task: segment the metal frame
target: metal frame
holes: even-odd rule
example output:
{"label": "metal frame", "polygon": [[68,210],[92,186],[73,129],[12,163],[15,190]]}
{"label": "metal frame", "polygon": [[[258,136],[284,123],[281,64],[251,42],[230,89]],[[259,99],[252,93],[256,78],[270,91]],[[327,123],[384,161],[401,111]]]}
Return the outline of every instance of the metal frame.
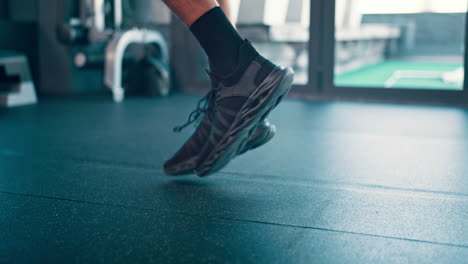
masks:
{"label": "metal frame", "polygon": [[121,102],[124,98],[124,90],[122,87],[122,67],[125,50],[132,44],[136,43],[139,44],[154,44],[160,48],[161,52],[161,60],[165,63],[167,63],[169,56],[169,52],[162,34],[157,31],[145,29],[133,29],[128,31],[116,32],[106,46],[105,54],[104,79],[105,85],[113,92],[113,98],[115,102]]}
{"label": "metal frame", "polygon": [[[334,83],[335,21],[335,0],[311,0],[310,11],[309,42],[308,46],[309,56],[308,83],[304,85],[294,85],[290,92],[297,97],[331,100],[335,99],[380,101],[421,103],[463,105],[468,105],[468,14],[466,19],[465,48],[465,78],[463,91],[449,91],[445,90],[388,88],[378,87],[373,88],[357,87],[337,87]],[[171,23],[172,34],[171,49],[171,63],[173,68],[178,90],[192,93],[206,92],[209,88],[209,82],[198,79],[199,45],[188,29],[179,19],[174,16]]]}
{"label": "metal frame", "polygon": [[309,83],[306,91],[298,90],[297,93],[305,93],[319,95],[323,90],[327,75],[326,70],[328,61],[325,52],[323,51],[327,44],[326,38],[324,38],[326,28],[324,28],[326,16],[323,11],[327,4],[328,0],[311,0],[310,8],[309,37],[309,78],[308,76]]}

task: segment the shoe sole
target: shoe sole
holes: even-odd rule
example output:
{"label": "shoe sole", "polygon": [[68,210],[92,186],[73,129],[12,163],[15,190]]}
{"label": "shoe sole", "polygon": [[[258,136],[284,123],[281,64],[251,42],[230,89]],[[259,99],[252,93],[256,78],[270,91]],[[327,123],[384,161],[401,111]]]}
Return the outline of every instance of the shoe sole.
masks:
{"label": "shoe sole", "polygon": [[[244,147],[240,147],[239,150],[238,156],[244,154],[249,151],[253,150],[262,146],[270,141],[275,135],[276,129],[274,125],[269,125],[271,130],[273,127],[273,131],[269,130],[260,138],[258,138],[254,141],[250,142],[250,136],[247,143]],[[182,162],[184,163],[179,164],[175,166],[171,166],[170,168],[164,168],[165,175],[176,176],[183,176],[193,174],[195,166],[191,163]]]}
{"label": "shoe sole", "polygon": [[165,173],[166,174],[172,176],[182,176],[190,174],[192,174],[194,169],[196,166],[197,157],[193,157],[188,160],[180,163],[179,164],[168,167],[164,167],[163,169]]}
{"label": "shoe sole", "polygon": [[251,95],[240,111],[241,114],[237,116],[229,130],[211,152],[198,166],[194,171],[199,177],[207,176],[218,171],[228,164],[230,160],[236,156],[245,145],[250,135],[253,133],[256,126],[260,121],[267,117],[270,112],[278,105],[281,100],[289,91],[292,85],[294,73],[291,68],[274,70],[260,85],[256,91]]}
{"label": "shoe sole", "polygon": [[[246,144],[242,149],[243,150],[236,155],[241,155],[249,151],[260,147],[268,142],[275,136],[276,132],[276,126],[270,123],[268,127],[265,131],[261,136],[259,135],[254,138],[252,138],[253,135],[248,137],[249,139]],[[188,160],[172,166],[163,168],[165,173],[165,174],[173,176],[182,176],[190,174],[193,174],[194,168],[195,170],[197,158],[194,157]],[[255,130],[258,129],[258,124],[255,128]]]}
{"label": "shoe sole", "polygon": [[[276,132],[276,126],[271,124],[265,134],[263,134],[261,138],[259,137],[255,138],[255,140],[252,140],[252,136],[251,134],[246,142],[245,146],[241,145],[239,148],[239,152],[237,154],[238,156],[244,154],[249,151],[260,147],[267,143],[275,136]],[[258,124],[253,131],[255,132],[256,129],[258,129]]]}

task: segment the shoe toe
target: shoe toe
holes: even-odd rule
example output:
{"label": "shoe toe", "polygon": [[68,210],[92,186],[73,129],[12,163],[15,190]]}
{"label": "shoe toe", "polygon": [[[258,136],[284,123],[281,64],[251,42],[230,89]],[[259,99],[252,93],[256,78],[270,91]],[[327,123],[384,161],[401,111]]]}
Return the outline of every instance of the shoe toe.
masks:
{"label": "shoe toe", "polygon": [[175,176],[180,175],[184,175],[192,173],[194,168],[196,167],[196,157],[192,157],[188,159],[184,160],[179,160],[174,157],[174,158],[171,159],[165,162],[163,166],[164,171],[167,175],[171,175]]}

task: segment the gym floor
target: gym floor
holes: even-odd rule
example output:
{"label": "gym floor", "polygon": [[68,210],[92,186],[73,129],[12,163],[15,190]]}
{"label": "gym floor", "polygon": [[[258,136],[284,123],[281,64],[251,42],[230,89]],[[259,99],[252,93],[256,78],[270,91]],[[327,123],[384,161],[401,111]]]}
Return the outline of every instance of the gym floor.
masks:
{"label": "gym floor", "polygon": [[184,122],[200,95],[174,95],[167,98],[130,98],[120,104],[114,104],[108,98],[44,99],[36,106],[0,110],[0,263],[127,263],[150,262],[158,263],[201,262],[269,263],[466,263],[468,254],[468,110],[454,107],[425,106],[348,102],[311,102],[288,99],[273,112],[270,119],[278,128],[277,136],[267,145],[235,159],[220,173],[204,178],[194,176],[168,177],[162,173],[162,163],[174,153],[193,131],[188,130],[174,135],[172,127]]}

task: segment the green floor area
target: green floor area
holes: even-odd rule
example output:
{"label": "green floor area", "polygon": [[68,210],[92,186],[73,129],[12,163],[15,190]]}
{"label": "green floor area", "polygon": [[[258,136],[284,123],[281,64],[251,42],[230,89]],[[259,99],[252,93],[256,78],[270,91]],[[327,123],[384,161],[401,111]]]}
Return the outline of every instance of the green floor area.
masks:
{"label": "green floor area", "polygon": [[[335,77],[335,86],[366,87],[385,87],[385,83],[396,71],[401,70],[434,71],[447,72],[454,71],[464,65],[456,63],[445,63],[410,61],[394,60],[396,61],[387,61],[361,68],[357,70],[342,74]],[[462,86],[455,84],[444,83],[442,79],[401,79],[391,87],[394,88],[428,89],[453,90],[462,90]]]}

